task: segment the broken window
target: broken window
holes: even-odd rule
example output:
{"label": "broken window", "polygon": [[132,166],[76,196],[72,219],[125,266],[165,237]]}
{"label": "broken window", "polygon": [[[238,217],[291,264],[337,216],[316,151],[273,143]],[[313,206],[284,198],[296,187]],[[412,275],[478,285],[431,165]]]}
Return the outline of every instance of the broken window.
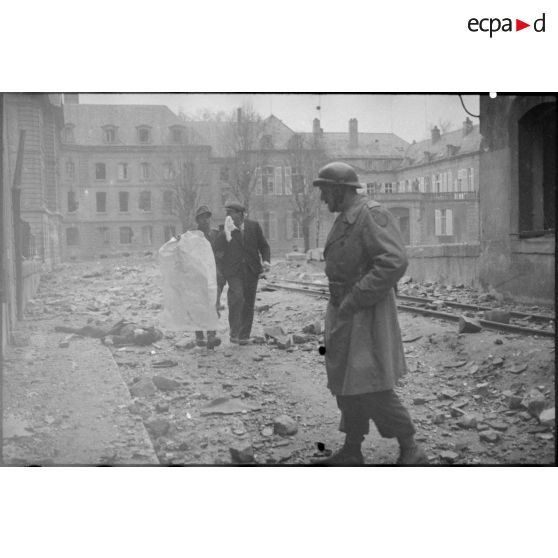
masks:
{"label": "broken window", "polygon": [[149,191],[141,191],[140,193],[138,206],[140,210],[146,212],[150,212],[151,210],[151,192]]}
{"label": "broken window", "polygon": [[107,196],[106,192],[96,192],[96,211],[99,213],[105,213],[106,211],[106,202]]}
{"label": "broken window", "polygon": [[120,227],[120,244],[131,244],[133,236],[133,232],[131,228],[132,227]]}
{"label": "broken window", "polygon": [[79,208],[79,204],[78,199],[76,193],[76,191],[72,190],[71,190],[67,192],[67,211],[71,213],[71,212],[75,212]]}
{"label": "broken window", "polygon": [[96,163],[95,166],[95,179],[98,180],[105,180],[106,178],[106,165],[103,163]]}
{"label": "broken window", "polygon": [[79,229],[76,227],[71,227],[66,229],[66,242],[67,246],[75,246],[79,245]]}
{"label": "broken window", "polygon": [[129,192],[124,191],[120,191],[122,192],[119,192],[119,211],[122,212],[128,212],[129,210]]}
{"label": "broken window", "polygon": [[118,169],[118,173],[117,175],[119,180],[127,180],[128,178],[128,164],[126,163],[119,163],[117,169]]}

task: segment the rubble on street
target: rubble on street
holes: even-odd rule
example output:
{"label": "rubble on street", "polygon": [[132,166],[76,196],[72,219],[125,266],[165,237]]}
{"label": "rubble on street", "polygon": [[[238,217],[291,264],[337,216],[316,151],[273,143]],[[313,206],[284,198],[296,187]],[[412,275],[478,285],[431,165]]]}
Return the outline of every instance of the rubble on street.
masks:
{"label": "rubble on street", "polygon": [[[186,465],[213,464],[306,464],[316,453],[316,448],[334,448],[342,443],[337,405],[326,387],[325,361],[319,350],[323,343],[323,325],[327,300],[298,293],[267,290],[262,280],[257,296],[253,333],[255,342],[247,346],[224,344],[213,350],[196,346],[194,332],[168,332],[158,324],[162,300],[159,272],[154,255],[63,264],[43,277],[36,297],[28,304],[17,340],[6,355],[4,398],[4,463],[56,464],[69,462],[98,464],[151,463]],[[475,320],[478,316],[464,316],[462,328],[436,318],[405,313],[399,314],[409,371],[397,389],[417,426],[417,438],[425,449],[431,464],[553,464],[555,453],[554,339],[476,329]],[[401,282],[399,292],[490,305],[490,296],[500,310],[489,317],[505,322],[510,310],[552,313],[552,309],[521,305],[457,285],[417,284],[408,277]],[[322,261],[274,261],[267,280],[294,280],[326,285]],[[373,426],[362,447],[366,464],[393,464],[397,457],[397,443],[380,438]],[[116,431],[103,437],[102,451],[77,451],[71,436],[60,436],[64,432],[83,432],[98,419]],[[80,410],[79,397],[70,413],[63,405],[69,405],[68,390],[104,399],[104,404],[91,411]],[[218,335],[228,340],[227,310],[221,313]],[[114,324],[127,324],[128,343],[121,340]],[[48,392],[49,404],[34,394]],[[60,374],[57,361],[69,363]],[[115,369],[114,377],[106,374],[110,365]],[[95,444],[95,436],[83,439]],[[147,339],[146,332],[156,333]]]}

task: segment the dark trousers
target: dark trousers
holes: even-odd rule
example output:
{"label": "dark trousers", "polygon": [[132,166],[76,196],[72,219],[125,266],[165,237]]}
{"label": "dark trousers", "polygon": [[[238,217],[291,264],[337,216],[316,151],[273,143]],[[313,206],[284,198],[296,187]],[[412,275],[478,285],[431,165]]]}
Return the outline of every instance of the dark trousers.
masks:
{"label": "dark trousers", "polygon": [[385,438],[404,438],[415,434],[415,429],[410,416],[408,412],[401,402],[396,393],[392,390],[347,396],[337,396],[337,404],[342,413],[339,430],[346,433],[348,442],[360,443],[369,432],[369,419],[373,420],[381,436]]}
{"label": "dark trousers", "polygon": [[[219,272],[217,275],[217,305],[219,305],[222,292],[226,283],[225,279]],[[196,338],[198,340],[204,340],[204,332],[200,330],[195,332]],[[208,337],[214,336],[216,335],[216,331],[207,331]]]}
{"label": "dark trousers", "polygon": [[228,293],[229,320],[230,330],[230,337],[240,339],[249,339],[253,322],[254,308],[256,295],[258,276],[245,271],[244,275],[239,275],[229,276],[226,278],[229,286]]}

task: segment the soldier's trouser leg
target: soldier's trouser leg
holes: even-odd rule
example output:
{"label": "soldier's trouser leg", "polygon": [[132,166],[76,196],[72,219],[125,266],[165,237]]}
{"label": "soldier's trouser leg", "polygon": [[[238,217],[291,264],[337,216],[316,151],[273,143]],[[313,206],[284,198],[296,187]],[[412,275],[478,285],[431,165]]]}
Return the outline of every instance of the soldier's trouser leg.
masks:
{"label": "soldier's trouser leg", "polygon": [[230,337],[234,339],[239,339],[240,331],[242,320],[242,315],[244,304],[244,290],[242,277],[236,276],[232,276],[227,278],[229,286],[227,297],[228,301],[229,317],[228,315],[230,330]]}
{"label": "soldier's trouser leg", "polygon": [[369,431],[369,419],[373,420],[381,436],[385,438],[403,438],[412,437],[415,433],[415,428],[408,412],[401,402],[396,393],[392,390],[362,394],[351,396],[337,396],[338,408],[343,412],[339,429],[347,434],[347,437],[356,440],[359,436],[364,437]]}
{"label": "soldier's trouser leg", "polygon": [[258,275],[254,276],[253,274],[245,273],[244,278],[243,292],[244,296],[244,302],[242,312],[242,319],[239,334],[239,339],[249,339],[253,322],[254,310],[257,289]]}
{"label": "soldier's trouser leg", "polygon": [[196,341],[199,347],[200,346],[205,345],[204,332],[202,331],[195,331]]}

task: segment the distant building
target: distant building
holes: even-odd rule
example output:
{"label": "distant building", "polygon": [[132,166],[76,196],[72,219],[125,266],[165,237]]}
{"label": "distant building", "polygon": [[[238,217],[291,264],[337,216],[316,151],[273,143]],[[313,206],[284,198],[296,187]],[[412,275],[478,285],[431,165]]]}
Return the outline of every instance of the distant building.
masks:
{"label": "distant building", "polygon": [[[81,105],[71,98],[64,106],[64,124],[60,157],[60,193],[62,213],[64,217],[63,244],[65,257],[89,257],[142,250],[155,250],[176,233],[181,233],[187,224],[181,212],[181,203],[189,206],[190,217],[198,204],[205,203],[212,206],[215,202],[209,168],[210,146],[192,143],[183,121],[165,106],[149,105]],[[182,199],[178,193],[183,181],[192,182],[199,195]]]}
{"label": "distant building", "polygon": [[443,133],[436,126],[432,130],[430,139],[409,145],[391,173],[378,172],[365,175],[369,195],[385,204],[399,220],[399,225],[406,243],[412,245],[479,243],[479,158],[481,138],[478,126],[474,126],[468,117],[460,130]]}
{"label": "distant building", "polygon": [[494,100],[485,95],[480,97],[480,116],[483,147],[480,156],[480,192],[481,254],[479,264],[479,275],[482,284],[516,297],[522,297],[534,300],[553,301],[555,292],[555,220],[557,180],[556,165],[556,96],[516,95],[498,95]]}

